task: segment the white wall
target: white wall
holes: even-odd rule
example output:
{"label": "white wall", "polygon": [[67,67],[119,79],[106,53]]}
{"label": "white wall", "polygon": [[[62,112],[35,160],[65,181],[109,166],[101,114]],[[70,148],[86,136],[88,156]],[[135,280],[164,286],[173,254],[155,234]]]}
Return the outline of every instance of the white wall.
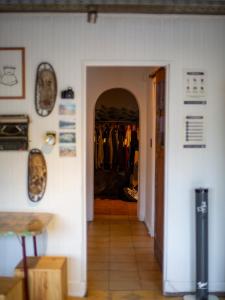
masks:
{"label": "white wall", "polygon": [[[27,153],[13,152],[0,152],[0,185],[1,193],[0,210],[25,210],[54,212],[56,216],[43,243],[43,250],[48,254],[60,254],[69,256],[69,287],[71,295],[84,295],[86,282],[85,265],[85,238],[86,222],[85,187],[86,181],[84,160],[86,156],[85,141],[86,107],[84,67],[90,63],[103,61],[111,64],[121,62],[128,64],[142,61],[148,65],[157,65],[163,61],[170,64],[168,91],[168,101],[166,171],[165,265],[164,284],[165,292],[178,292],[194,290],[194,217],[193,210],[194,204],[193,189],[197,186],[210,187],[209,240],[209,268],[210,290],[225,291],[225,238],[223,229],[225,225],[224,213],[225,209],[224,195],[225,151],[224,119],[225,107],[225,21],[225,17],[197,16],[108,15],[100,15],[97,24],[93,25],[86,23],[86,15],[62,14],[1,14],[0,23],[0,47],[26,46],[26,83],[27,95],[25,100],[0,101],[0,113],[28,113],[32,121],[30,128],[31,147],[42,147],[42,135],[47,130],[58,130],[57,102],[54,112],[47,118],[41,118],[34,112],[34,84],[36,67],[42,61],[49,61],[54,67],[57,74],[59,90],[71,85],[76,90],[77,114],[77,158],[59,158],[57,145],[51,154],[45,155],[48,166],[48,184],[45,196],[40,203],[34,206],[28,200],[26,189],[27,167]],[[207,119],[207,148],[203,150],[188,150],[182,148],[184,106],[182,102],[182,76],[183,68],[194,68],[204,68],[208,73],[208,103],[206,107]],[[20,255],[18,243],[13,254],[6,245],[17,243],[16,239],[12,241],[1,237],[0,252],[7,251],[4,262],[1,258],[0,269],[1,273],[11,272],[14,263]]]}
{"label": "white wall", "polygon": [[124,88],[131,92],[136,98],[139,109],[139,132],[140,136],[139,161],[139,197],[140,201],[138,201],[138,215],[141,220],[144,220],[145,214],[146,184],[146,162],[147,158],[146,153],[147,144],[146,140],[147,132],[147,120],[149,116],[147,116],[147,102],[150,101],[150,95],[148,95],[149,83],[148,75],[151,69],[147,67],[88,67],[87,70],[87,142],[88,146],[87,159],[87,215],[89,220],[93,220],[93,171],[94,167],[93,160],[94,155],[93,150],[94,148],[93,139],[95,111],[95,105],[98,98],[103,92],[112,88]]}

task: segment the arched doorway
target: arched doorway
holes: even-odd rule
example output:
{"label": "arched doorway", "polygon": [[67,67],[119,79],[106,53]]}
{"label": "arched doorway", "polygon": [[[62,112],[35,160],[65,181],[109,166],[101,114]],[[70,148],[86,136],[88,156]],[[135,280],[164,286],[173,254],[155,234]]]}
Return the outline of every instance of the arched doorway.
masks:
{"label": "arched doorway", "polygon": [[[121,201],[138,203],[138,168],[139,146],[139,110],[136,98],[129,90],[122,88],[110,88],[101,93],[96,102],[95,109],[95,122],[94,145],[94,198],[95,196],[94,207],[95,213],[100,214],[112,214],[114,212],[123,214],[123,211],[129,208]],[[132,213],[137,215],[137,205],[132,205]]]}

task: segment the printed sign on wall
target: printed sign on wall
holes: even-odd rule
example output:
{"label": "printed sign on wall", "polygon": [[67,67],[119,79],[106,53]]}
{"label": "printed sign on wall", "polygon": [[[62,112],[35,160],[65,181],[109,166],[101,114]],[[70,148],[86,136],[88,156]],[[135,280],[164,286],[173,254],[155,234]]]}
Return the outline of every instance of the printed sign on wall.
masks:
{"label": "printed sign on wall", "polygon": [[186,115],[185,118],[185,122],[184,131],[185,129],[184,136],[184,143],[183,147],[186,148],[206,148],[205,133],[205,119],[204,115]]}
{"label": "printed sign on wall", "polygon": [[185,70],[184,73],[184,104],[206,104],[207,102],[207,79],[206,72],[204,71],[189,70]]}

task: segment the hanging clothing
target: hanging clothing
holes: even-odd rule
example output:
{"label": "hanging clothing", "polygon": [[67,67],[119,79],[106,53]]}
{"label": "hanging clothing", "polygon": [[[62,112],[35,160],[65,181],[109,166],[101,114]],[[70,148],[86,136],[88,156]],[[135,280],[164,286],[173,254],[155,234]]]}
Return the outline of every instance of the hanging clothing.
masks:
{"label": "hanging clothing", "polygon": [[111,124],[107,122],[96,126],[95,131],[95,135],[94,139],[95,145],[95,155],[94,153],[95,161],[95,169],[103,168],[107,170],[117,170],[121,172],[126,171],[126,173],[132,173],[134,164],[134,154],[138,147],[138,129],[136,125],[132,124],[125,125],[121,124],[118,125],[114,123]]}
{"label": "hanging clothing", "polygon": [[104,159],[104,168],[106,169],[110,169],[110,154],[109,139],[109,135],[110,131],[108,125],[106,125],[103,131],[103,143]]}
{"label": "hanging clothing", "polygon": [[131,135],[131,127],[129,124],[126,129],[126,133],[124,142],[125,150],[125,163],[126,171],[129,171],[130,165],[130,151]]}
{"label": "hanging clothing", "polygon": [[124,125],[120,125],[118,129],[118,167],[119,171],[123,171],[125,168],[125,151],[124,144],[125,134],[125,130]]}
{"label": "hanging clothing", "polygon": [[108,139],[109,145],[109,159],[110,169],[112,169],[113,161],[113,149],[112,138],[112,134],[113,128],[114,127],[110,128],[109,137],[109,141]]}
{"label": "hanging clothing", "polygon": [[112,145],[113,155],[112,168],[115,170],[117,168],[118,160],[118,146],[119,142],[118,137],[118,128],[116,127],[115,126],[112,130]]}
{"label": "hanging clothing", "polygon": [[102,128],[99,128],[98,141],[98,148],[97,163],[97,167],[100,168],[103,166],[104,155],[103,144],[103,137]]}

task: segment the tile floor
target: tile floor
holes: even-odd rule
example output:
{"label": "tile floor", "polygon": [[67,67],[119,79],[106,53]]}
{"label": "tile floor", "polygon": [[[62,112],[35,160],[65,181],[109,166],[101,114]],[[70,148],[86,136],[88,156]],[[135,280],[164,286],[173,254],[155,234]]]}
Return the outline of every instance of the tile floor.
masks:
{"label": "tile floor", "polygon": [[[177,299],[175,300],[184,299],[181,297],[165,297],[161,295],[161,272],[153,254],[153,244],[154,240],[150,237],[144,224],[138,221],[136,215],[137,208],[136,203],[117,200],[103,200],[97,199],[95,202],[95,220],[89,224],[88,229],[88,295],[83,299],[96,300],[126,300]],[[72,300],[80,298],[68,298]]]}

